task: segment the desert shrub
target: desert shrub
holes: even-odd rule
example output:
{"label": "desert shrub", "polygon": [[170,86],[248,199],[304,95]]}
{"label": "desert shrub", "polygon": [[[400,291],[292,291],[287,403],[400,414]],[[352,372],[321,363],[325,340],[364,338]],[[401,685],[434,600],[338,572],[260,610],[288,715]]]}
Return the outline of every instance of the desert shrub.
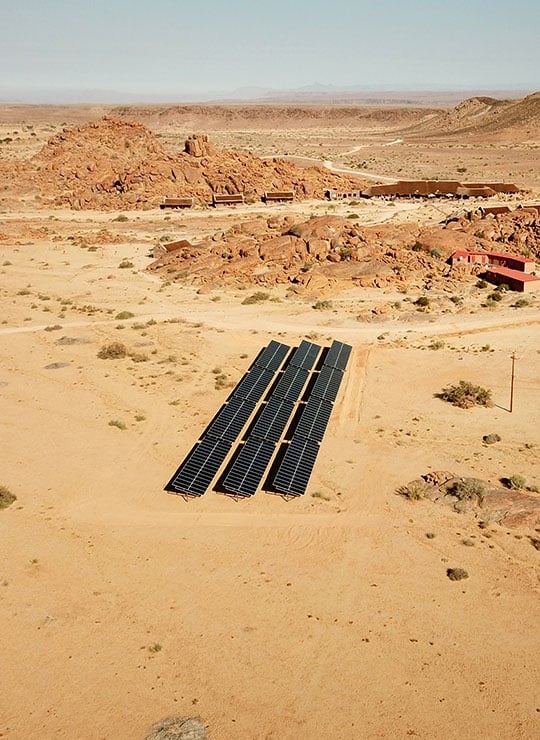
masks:
{"label": "desert shrub", "polygon": [[425,536],[429,539],[434,539],[436,537],[436,533],[432,532],[427,532]]}
{"label": "desert shrub", "polygon": [[517,300],[512,304],[511,303],[511,307],[515,308],[519,308],[528,306],[529,305],[529,301],[527,299],[521,298]]}
{"label": "desert shrub", "polygon": [[469,576],[468,572],[462,568],[448,568],[446,572],[447,576],[450,580],[457,581],[468,578]]}
{"label": "desert shrub", "polygon": [[487,281],[483,279],[479,279],[476,283],[476,287],[481,288],[479,289],[484,289],[488,287],[488,283]]}
{"label": "desert shrub", "polygon": [[313,304],[313,309],[318,310],[328,310],[332,309],[332,302],[328,300],[320,300]]}
{"label": "desert shrub", "polygon": [[11,492],[6,486],[0,485],[0,509],[4,509],[11,505],[16,499],[16,495]]}
{"label": "desert shrub", "polygon": [[423,497],[426,490],[426,482],[419,480],[415,480],[397,489],[397,493],[402,496],[410,500],[419,500]]}
{"label": "desert shrub", "polygon": [[248,296],[242,301],[242,305],[250,305],[266,301],[269,297],[269,293],[259,291],[255,293]]}
{"label": "desert shrub", "polygon": [[131,268],[134,267],[134,263],[127,259],[124,259],[119,263],[118,268],[123,269]]}
{"label": "desert shrub", "polygon": [[123,311],[118,313],[115,317],[116,320],[122,320],[129,319],[134,317],[133,313],[129,311]]}
{"label": "desert shrub", "polygon": [[412,247],[412,251],[418,252],[422,251],[423,248],[421,243],[417,241],[416,241],[414,245]]}
{"label": "desert shrub", "polygon": [[474,235],[475,237],[481,239],[485,238],[485,233],[483,230],[479,230],[474,233]]}
{"label": "desert shrub", "polygon": [[448,386],[435,396],[451,403],[455,406],[466,409],[478,405],[488,407],[492,405],[491,396],[491,390],[483,388],[468,381],[460,380],[458,385]]}
{"label": "desert shrub", "polygon": [[359,214],[352,212],[354,213],[351,213],[347,214],[346,218],[351,219],[358,219],[360,218]]}
{"label": "desert shrub", "polygon": [[128,217],[124,214],[121,214],[111,220],[114,222],[126,222],[128,221]]}
{"label": "desert shrub", "polygon": [[128,355],[128,351],[124,344],[117,342],[112,342],[114,343],[102,346],[97,355],[101,359],[118,359],[126,357]]}
{"label": "desert shrub", "polygon": [[463,299],[459,296],[455,295],[451,295],[453,296],[450,296],[450,301],[457,305],[461,304]]}
{"label": "desert shrub", "polygon": [[174,717],[165,719],[154,725],[144,740],[207,740],[208,736],[207,731],[205,726],[200,718],[186,718]]}
{"label": "desert shrub", "polygon": [[318,498],[326,501],[330,501],[331,500],[330,496],[327,495],[319,491],[315,491],[310,495],[314,498]]}
{"label": "desert shrub", "polygon": [[109,426],[118,428],[118,429],[122,430],[126,430],[128,428],[127,427],[125,423],[119,420],[110,420],[108,423]]}
{"label": "desert shrub", "polygon": [[445,342],[442,340],[434,340],[428,345],[429,349],[436,351],[441,349],[445,347]]}
{"label": "desert shrub", "polygon": [[441,253],[438,249],[434,248],[430,249],[430,256],[436,258],[441,258]]}
{"label": "desert shrub", "polygon": [[487,296],[488,300],[494,301],[497,302],[501,301],[503,297],[500,291],[495,290]]}
{"label": "desert shrub", "polygon": [[468,500],[475,500],[482,501],[485,488],[484,483],[478,479],[470,478],[465,478],[458,480],[447,492],[461,501]]}
{"label": "desert shrub", "polygon": [[515,474],[503,479],[503,482],[506,487],[510,489],[521,489],[525,488],[526,484],[526,480],[523,476],[518,474]]}
{"label": "desert shrub", "polygon": [[129,355],[132,361],[136,363],[147,362],[149,359],[148,355],[144,353],[138,352],[130,352]]}
{"label": "desert shrub", "polygon": [[430,305],[430,301],[428,297],[426,296],[421,296],[414,301],[414,305],[418,307],[423,309],[428,307]]}
{"label": "desert shrub", "polygon": [[484,443],[487,444],[493,444],[497,442],[501,441],[501,436],[495,433],[489,433],[491,434],[484,435],[482,438]]}
{"label": "desert shrub", "polygon": [[61,330],[63,325],[57,324],[53,325],[50,325],[46,326],[44,330],[49,332],[54,331]]}

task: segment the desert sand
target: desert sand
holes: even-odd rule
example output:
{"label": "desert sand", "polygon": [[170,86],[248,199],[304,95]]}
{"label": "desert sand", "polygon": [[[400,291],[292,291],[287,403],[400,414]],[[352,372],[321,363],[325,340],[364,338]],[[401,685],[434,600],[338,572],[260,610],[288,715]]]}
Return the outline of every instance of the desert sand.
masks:
{"label": "desert sand", "polygon": [[[540,731],[540,551],[533,546],[540,526],[480,525],[473,512],[459,513],[430,501],[409,501],[395,494],[397,487],[431,470],[446,470],[492,482],[516,473],[538,487],[539,444],[538,297],[518,309],[508,294],[495,309],[482,308],[471,277],[460,287],[461,304],[450,310],[388,310],[404,298],[403,286],[367,287],[337,286],[328,310],[314,310],[315,297],[272,285],[265,303],[243,305],[254,285],[197,285],[148,272],[149,254],[162,235],[198,240],[269,211],[260,205],[192,212],[73,210],[42,205],[29,193],[8,195],[0,213],[1,321],[0,325],[1,483],[18,496],[15,503],[0,513],[0,649],[1,655],[0,738],[143,738],[153,723],[166,716],[201,716],[214,740],[301,740],[374,738],[536,738]],[[237,501],[212,491],[188,502],[162,488],[231,391],[215,384],[216,370],[236,384],[258,351],[273,337],[292,345],[307,337],[323,345],[335,338],[353,345],[353,354],[305,497],[288,501],[260,490],[251,500]],[[436,392],[463,378],[492,389],[494,407],[462,410],[435,397]],[[52,129],[32,139],[54,135],[74,111],[42,109],[2,123],[4,136],[27,125]],[[402,202],[390,210],[397,223],[438,224],[442,215],[432,203]],[[310,201],[269,207],[274,214],[308,218],[329,213],[327,202]],[[369,202],[357,216],[362,225],[387,220],[389,204]],[[119,340],[136,356],[114,360],[98,359],[100,347]],[[222,128],[213,138],[228,146],[249,135]],[[511,353],[517,355],[514,409],[509,413]],[[465,567],[470,578],[455,583],[446,577],[447,567]],[[17,156],[23,159],[39,149],[27,136]],[[522,169],[514,179],[533,189],[537,179]],[[490,173],[501,173],[498,147],[486,166]],[[486,447],[482,435],[497,432],[502,441]],[[334,160],[337,150],[322,145],[323,156]],[[346,215],[351,206],[339,204],[330,213]],[[332,122],[326,138],[339,139]],[[397,137],[377,123],[388,141]],[[342,151],[353,148],[343,132]],[[93,119],[91,111],[72,123]]]}

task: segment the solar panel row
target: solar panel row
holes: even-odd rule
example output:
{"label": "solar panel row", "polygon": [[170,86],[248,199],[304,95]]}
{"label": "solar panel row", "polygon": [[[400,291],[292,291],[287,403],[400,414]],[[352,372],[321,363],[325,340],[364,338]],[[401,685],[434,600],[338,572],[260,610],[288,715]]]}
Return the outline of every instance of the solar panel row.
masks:
{"label": "solar panel row", "polygon": [[301,395],[321,347],[303,340],[296,350],[261,414],[257,420],[246,443],[233,463],[222,484],[226,490],[242,496],[250,496],[255,493],[263,477],[274,452],[276,445],[281,438],[297,402]]}
{"label": "solar panel row", "polygon": [[279,466],[273,481],[273,486],[277,491],[290,495],[299,496],[305,493],[333,408],[333,403],[337,396],[350,355],[352,347],[334,340],[326,356],[321,370],[314,384],[307,403],[304,408],[292,439]]}

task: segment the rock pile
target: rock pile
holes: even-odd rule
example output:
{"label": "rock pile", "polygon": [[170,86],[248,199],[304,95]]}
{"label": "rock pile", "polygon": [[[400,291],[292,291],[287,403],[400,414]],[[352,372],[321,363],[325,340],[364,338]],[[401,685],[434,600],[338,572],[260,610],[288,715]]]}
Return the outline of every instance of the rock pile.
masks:
{"label": "rock pile", "polygon": [[466,219],[446,225],[423,227],[413,223],[366,226],[339,216],[320,216],[297,224],[290,216],[244,222],[199,243],[170,253],[150,265],[149,270],[161,272],[169,281],[176,267],[183,280],[187,279],[195,283],[251,283],[265,285],[291,283],[301,290],[320,291],[338,284],[343,288],[351,286],[429,288],[436,286],[452,291],[464,280],[471,280],[472,268],[450,267],[445,260],[457,249],[504,251],[520,254],[538,254],[540,239],[540,220],[533,213],[521,211],[473,222]]}
{"label": "rock pile", "polygon": [[211,202],[213,193],[244,193],[248,199],[258,200],[266,190],[294,190],[299,198],[321,197],[325,189],[359,187],[358,181],[332,174],[321,168],[301,168],[285,160],[267,161],[250,154],[216,149],[206,136],[192,135],[186,141],[184,151],[173,155],[168,153],[156,137],[140,123],[106,117],[99,121],[63,131],[52,138],[29,163],[29,175],[35,188],[58,205],[67,205],[76,209],[100,209],[145,208],[158,206],[163,197],[193,197],[200,203]]}

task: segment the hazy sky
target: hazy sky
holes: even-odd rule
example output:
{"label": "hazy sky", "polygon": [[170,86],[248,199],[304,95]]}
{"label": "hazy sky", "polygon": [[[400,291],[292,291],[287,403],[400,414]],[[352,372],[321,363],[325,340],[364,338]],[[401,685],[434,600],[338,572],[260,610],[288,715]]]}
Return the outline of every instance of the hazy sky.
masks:
{"label": "hazy sky", "polygon": [[66,92],[84,99],[87,90],[129,93],[141,99],[161,97],[168,100],[187,94],[195,98],[210,91],[229,91],[246,85],[286,89],[318,83],[341,86],[358,85],[374,89],[540,89],[540,0],[267,0],[17,0],[0,0],[0,99],[27,99],[31,96],[64,99]]}

